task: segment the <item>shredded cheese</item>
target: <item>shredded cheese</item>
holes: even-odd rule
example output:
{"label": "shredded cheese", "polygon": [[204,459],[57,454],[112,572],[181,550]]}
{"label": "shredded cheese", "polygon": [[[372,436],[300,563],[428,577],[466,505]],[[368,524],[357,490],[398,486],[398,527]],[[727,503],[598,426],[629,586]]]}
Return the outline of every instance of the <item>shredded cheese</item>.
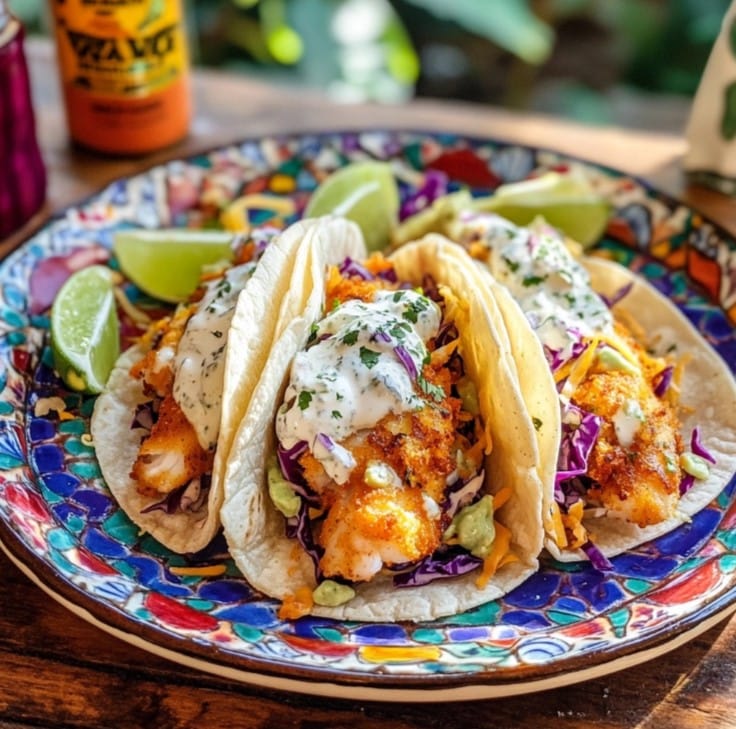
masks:
{"label": "shredded cheese", "polygon": [[223,564],[216,564],[212,565],[202,566],[197,567],[193,566],[173,566],[168,569],[173,574],[179,576],[191,576],[212,577],[224,574],[226,570],[226,566]]}
{"label": "shredded cheese", "polygon": [[502,560],[509,551],[511,539],[511,531],[494,519],[495,535],[493,546],[489,555],[484,560],[481,574],[476,578],[475,583],[479,589],[483,589],[497,570]]}
{"label": "shredded cheese", "polygon": [[559,505],[553,501],[550,506],[549,511],[545,518],[545,529],[553,538],[557,546],[561,548],[567,547],[568,541]]}
{"label": "shredded cheese", "polygon": [[506,486],[501,489],[495,494],[493,496],[493,503],[494,511],[499,509],[509,500],[513,493],[513,491],[511,487]]}
{"label": "shredded cheese", "polygon": [[314,604],[312,589],[303,585],[292,595],[288,595],[283,601],[278,612],[278,616],[280,620],[292,620],[308,615]]}
{"label": "shredded cheese", "polygon": [[562,519],[568,532],[571,536],[569,543],[570,548],[574,549],[583,545],[588,539],[588,533],[582,523],[584,511],[584,503],[582,499],[577,501],[569,508],[567,513],[562,515]]}

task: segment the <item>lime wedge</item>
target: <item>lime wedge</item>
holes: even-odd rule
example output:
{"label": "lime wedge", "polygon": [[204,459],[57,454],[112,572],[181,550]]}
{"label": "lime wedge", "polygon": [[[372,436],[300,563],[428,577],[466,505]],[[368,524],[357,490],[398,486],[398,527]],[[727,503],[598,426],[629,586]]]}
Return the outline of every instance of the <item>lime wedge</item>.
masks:
{"label": "lime wedge", "polygon": [[94,393],[101,392],[119,355],[119,328],[113,288],[112,270],[104,266],[96,265],[75,272],[62,286],[54,300],[51,311],[51,344],[55,368],[66,384],[73,390]]}
{"label": "lime wedge", "polygon": [[398,187],[389,164],[375,161],[367,161],[353,163],[337,170],[324,179],[312,195],[305,209],[305,217],[317,217],[330,214],[347,218],[354,222],[361,228],[368,250],[373,251],[385,248],[389,243],[392,230],[397,223],[399,206],[399,196]]}
{"label": "lime wedge", "polygon": [[539,215],[543,216],[547,222],[578,242],[584,247],[588,247],[598,241],[605,231],[612,207],[605,199],[595,193],[587,181],[579,177],[549,172],[537,178],[500,186],[491,197],[476,198],[472,206],[477,210],[497,213],[518,225],[526,225]]}
{"label": "lime wedge", "polygon": [[411,241],[416,240],[430,233],[446,234],[448,224],[464,210],[472,208],[472,197],[469,191],[463,190],[447,194],[438,198],[429,206],[402,221],[394,230],[392,234],[392,246],[397,247]]}
{"label": "lime wedge", "polygon": [[123,273],[144,292],[158,299],[174,303],[186,300],[197,287],[203,266],[213,264],[223,260],[232,260],[233,254],[231,247],[234,233],[226,231],[178,229],[132,229],[117,232],[114,237],[113,248]]}

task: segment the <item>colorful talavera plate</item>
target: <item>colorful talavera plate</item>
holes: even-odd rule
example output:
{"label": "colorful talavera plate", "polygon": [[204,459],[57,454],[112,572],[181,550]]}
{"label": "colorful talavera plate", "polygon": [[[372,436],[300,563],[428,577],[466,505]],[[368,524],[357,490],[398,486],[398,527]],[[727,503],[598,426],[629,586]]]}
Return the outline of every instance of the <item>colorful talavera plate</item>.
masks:
{"label": "colorful talavera plate", "polygon": [[[579,168],[611,200],[616,212],[599,249],[640,273],[673,299],[733,370],[736,365],[736,244],[698,214],[627,177],[546,151],[444,134],[371,132],[284,137],[247,141],[191,159],[175,161],[111,185],[85,203],[68,210],[0,264],[0,542],[13,561],[38,584],[79,615],[123,639],[171,659],[221,675],[266,686],[323,695],[367,699],[425,701],[503,696],[548,688],[616,670],[655,656],[705,630],[736,607],[736,512],[733,477],[721,495],[690,522],[669,535],[613,559],[614,572],[603,574],[585,565],[563,565],[544,558],[540,572],[504,598],[453,617],[422,624],[358,624],[310,617],[287,623],[278,619],[275,602],[254,592],[238,574],[220,537],[203,553],[184,557],[170,553],[149,537],[140,534],[113,501],[100,474],[88,436],[93,399],[66,391],[52,369],[48,346],[48,302],[56,269],[107,258],[113,230],[133,226],[207,225],[217,210],[237,196],[254,195],[240,211],[244,223],[284,225],[298,216],[319,177],[349,161],[373,157],[392,161],[405,203],[430,169],[444,173],[451,189],[465,184],[482,193],[548,168]],[[259,192],[283,197],[280,205],[263,208]],[[197,574],[188,568],[205,565],[213,574]]]}

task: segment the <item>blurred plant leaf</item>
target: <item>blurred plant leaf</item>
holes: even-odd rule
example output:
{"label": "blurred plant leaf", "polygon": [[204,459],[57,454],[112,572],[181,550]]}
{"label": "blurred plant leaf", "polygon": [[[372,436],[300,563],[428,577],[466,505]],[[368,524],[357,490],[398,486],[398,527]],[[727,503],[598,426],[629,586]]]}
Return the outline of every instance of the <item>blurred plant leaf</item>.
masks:
{"label": "blurred plant leaf", "polygon": [[281,64],[290,65],[297,63],[302,56],[303,52],[303,46],[301,37],[291,28],[285,24],[281,24],[267,32],[266,39],[266,44],[269,51],[274,59]]}
{"label": "blurred plant leaf", "polygon": [[303,44],[299,33],[287,23],[286,14],[286,8],[284,0],[260,0],[259,11],[263,34],[268,51],[276,62],[287,65],[292,65],[298,62],[303,53]]}
{"label": "blurred plant leaf", "polygon": [[414,85],[419,77],[420,69],[420,60],[414,48],[409,35],[397,14],[392,11],[391,17],[384,31],[382,41],[386,55],[386,63],[389,73],[401,84]]}
{"label": "blurred plant leaf", "polygon": [[406,1],[432,14],[437,18],[454,22],[467,31],[484,37],[528,63],[536,65],[543,63],[549,56],[552,50],[554,39],[554,30],[534,14],[525,0],[496,0],[492,3],[482,2],[475,0],[406,0]]}
{"label": "blurred plant leaf", "polygon": [[299,62],[299,69],[306,83],[324,89],[335,79],[341,75],[338,57],[338,46],[332,34],[326,30],[330,28],[334,4],[329,0],[298,0],[289,4],[288,13],[290,24],[300,36],[304,45],[304,52]]}

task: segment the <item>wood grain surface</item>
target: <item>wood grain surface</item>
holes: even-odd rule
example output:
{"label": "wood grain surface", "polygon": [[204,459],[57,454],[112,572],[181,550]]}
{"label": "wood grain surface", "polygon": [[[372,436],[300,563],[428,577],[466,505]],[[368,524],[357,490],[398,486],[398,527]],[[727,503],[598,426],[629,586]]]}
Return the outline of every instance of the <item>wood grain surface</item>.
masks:
{"label": "wood grain surface", "polygon": [[[600,679],[525,696],[491,701],[421,705],[342,701],[276,692],[233,682],[182,667],[116,639],[67,611],[34,585],[0,553],[0,728],[28,729],[32,727],[119,728],[221,727],[317,729],[323,727],[402,729],[479,729],[497,727],[639,728],[644,729],[727,727],[736,725],[736,620],[722,622],[687,644],[655,660]],[[199,72],[194,80],[197,114],[190,137],[176,148],[142,159],[106,159],[71,147],[67,141],[51,45],[43,40],[28,44],[40,138],[50,175],[49,200],[43,213],[20,232],[0,244],[0,254],[12,249],[50,214],[91,193],[112,179],[138,171],[167,157],[179,156],[242,138],[268,133],[377,127],[440,130],[495,137],[564,151],[640,175],[736,232],[736,205],[732,199],[686,184],[678,166],[686,144],[681,137],[607,128],[590,128],[553,119],[520,115],[466,104],[419,102],[400,107],[331,107],[319,94],[270,87],[237,77]]]}

